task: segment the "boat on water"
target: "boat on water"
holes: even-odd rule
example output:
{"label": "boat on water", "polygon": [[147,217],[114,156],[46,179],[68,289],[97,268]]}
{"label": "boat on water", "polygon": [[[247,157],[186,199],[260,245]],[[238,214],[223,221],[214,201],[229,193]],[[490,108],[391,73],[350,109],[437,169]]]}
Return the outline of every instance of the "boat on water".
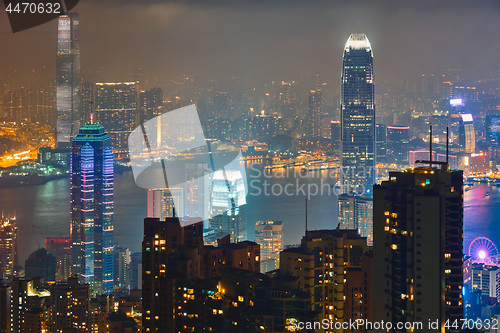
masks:
{"label": "boat on water", "polygon": [[485,197],[489,197],[490,196],[490,192],[486,192],[484,196]]}

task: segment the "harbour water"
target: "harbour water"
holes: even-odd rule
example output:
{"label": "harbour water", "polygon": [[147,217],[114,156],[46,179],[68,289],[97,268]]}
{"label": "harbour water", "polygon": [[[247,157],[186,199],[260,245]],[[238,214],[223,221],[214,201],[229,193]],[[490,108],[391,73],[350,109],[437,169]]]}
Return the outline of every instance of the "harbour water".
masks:
{"label": "harbour water", "polygon": [[[308,227],[312,229],[333,228],[337,227],[336,196],[327,188],[336,183],[328,171],[311,173],[307,178],[297,169],[288,173],[276,174],[272,177],[263,173],[260,168],[247,168],[249,191],[247,197],[248,211],[248,238],[253,240],[255,222],[262,220],[279,220],[284,221],[283,244],[298,244],[305,231],[305,201],[309,185],[311,195],[308,204]],[[0,208],[5,214],[16,214],[19,236],[18,257],[21,265],[29,254],[38,248],[38,243],[43,246],[46,237],[69,236],[69,208],[70,204],[69,185],[69,177],[51,181],[43,185],[7,188],[0,189]],[[143,234],[143,220],[146,216],[147,207],[146,200],[146,190],[140,188],[134,183],[132,171],[115,174],[114,223],[114,241],[122,246],[129,247],[132,252],[140,251]],[[474,237],[485,236],[500,246],[500,188],[486,184],[476,184],[472,189],[464,193],[464,253]],[[280,191],[288,184],[292,184],[287,189],[288,195]],[[315,183],[319,192],[314,195],[315,190]]]}

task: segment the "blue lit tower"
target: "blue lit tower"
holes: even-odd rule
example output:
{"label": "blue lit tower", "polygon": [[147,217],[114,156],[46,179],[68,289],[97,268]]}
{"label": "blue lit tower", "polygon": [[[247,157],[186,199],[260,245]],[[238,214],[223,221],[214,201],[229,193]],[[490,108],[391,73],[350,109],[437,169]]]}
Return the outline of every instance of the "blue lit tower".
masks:
{"label": "blue lit tower", "polygon": [[373,58],[371,46],[365,34],[351,34],[344,48],[341,82],[341,130],[342,152],[341,165],[343,169],[343,192],[347,194],[354,192],[359,194],[372,195],[372,188],[375,178],[375,104]]}
{"label": "blue lit tower", "polygon": [[111,138],[100,124],[95,124],[91,122],[80,128],[79,134],[73,139],[71,161],[71,225],[72,249],[72,274],[79,274],[81,282],[89,283],[92,295],[112,292],[113,288],[113,172],[113,152],[111,146]]}
{"label": "blue lit tower", "polygon": [[78,13],[70,12],[58,17],[58,37],[57,48],[56,71],[56,89],[57,95],[56,99],[57,121],[57,143],[59,148],[70,148],[71,138],[75,136],[76,132],[80,125],[81,116],[80,112],[81,102],[80,89],[81,85],[80,72],[79,24]]}

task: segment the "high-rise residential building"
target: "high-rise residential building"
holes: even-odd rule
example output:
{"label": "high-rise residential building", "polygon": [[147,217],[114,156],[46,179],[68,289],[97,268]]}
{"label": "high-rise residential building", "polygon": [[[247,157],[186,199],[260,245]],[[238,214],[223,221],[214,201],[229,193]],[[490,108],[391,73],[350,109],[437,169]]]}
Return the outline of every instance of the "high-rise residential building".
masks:
{"label": "high-rise residential building", "polygon": [[115,243],[114,252],[114,280],[115,286],[120,287],[130,287],[130,268],[131,260],[130,249],[122,247]]}
{"label": "high-rise residential building", "polygon": [[131,253],[130,277],[131,289],[141,289],[142,287],[142,253],[140,252],[136,252],[132,254]]}
{"label": "high-rise residential building", "polygon": [[338,216],[339,228],[344,229],[352,229],[357,230],[362,237],[366,237],[368,246],[373,246],[373,199],[369,196],[352,196],[344,194],[338,195]]}
{"label": "high-rise residential building", "polygon": [[10,284],[0,278],[0,332],[11,332],[11,289]]}
{"label": "high-rise residential building", "polygon": [[361,193],[372,196],[372,186],[375,180],[375,103],[373,57],[371,46],[365,34],[351,34],[344,48],[341,81],[341,99],[340,104],[342,135],[342,152],[341,163],[343,178],[342,182],[343,193]]}
{"label": "high-rise residential building", "polygon": [[232,242],[240,242],[247,239],[246,197],[244,180],[240,171],[236,170],[231,170],[223,171],[219,170],[214,173],[213,178],[212,192],[211,215],[209,222],[209,228],[215,230],[216,234],[220,234],[222,237],[229,234]]}
{"label": "high-rise residential building", "polygon": [[[145,218],[144,223],[144,238],[142,244],[142,287],[143,309],[142,324],[144,332],[172,332],[174,325],[173,311],[174,307],[174,289],[176,277],[190,279],[200,277],[201,269],[201,256],[203,249],[203,222],[192,223],[186,222],[187,226],[182,227],[178,218],[172,217],[162,221],[157,218]],[[176,265],[186,265],[182,270],[184,274],[179,276],[173,272]],[[179,253],[179,258],[171,257],[175,253]]]}
{"label": "high-rise residential building", "polygon": [[77,277],[71,277],[65,282],[58,282],[53,284],[43,285],[49,293],[52,306],[53,316],[53,329],[49,332],[65,332],[67,329],[71,332],[87,332],[91,331],[96,332],[95,328],[91,330],[89,318],[89,306],[92,293],[90,291],[89,284],[80,284]]}
{"label": "high-rise residential building", "polygon": [[387,132],[386,125],[382,124],[376,124],[376,158],[377,162],[386,162],[387,136],[386,138]]}
{"label": "high-rise residential building", "polygon": [[321,134],[322,102],[322,94],[321,90],[311,90],[308,94],[308,115],[309,135],[312,137],[320,137],[322,133]]}
{"label": "high-rise residential building", "polygon": [[279,254],[283,249],[283,243],[282,239],[283,229],[283,221],[258,221],[255,226],[255,242],[260,245],[261,261],[261,267],[260,271],[264,273],[270,271],[274,270],[279,268]]}
{"label": "high-rise residential building", "polygon": [[163,220],[168,217],[174,217],[174,208],[175,210],[175,215],[180,216],[185,216],[184,208],[184,204],[183,187],[173,187],[175,188],[159,189],[148,189],[147,194],[147,217],[159,218]]}
{"label": "high-rise residential building", "polygon": [[89,284],[92,295],[112,292],[114,283],[113,262],[113,160],[113,152],[111,148],[111,139],[100,124],[88,123],[81,128],[78,135],[73,139],[71,162],[71,225],[70,232],[72,239],[72,274],[79,274],[80,282]]}
{"label": "high-rise residential building", "polygon": [[471,114],[462,114],[460,119],[459,130],[459,143],[461,151],[467,153],[475,153],[475,145],[476,141],[475,136],[474,122]]}
{"label": "high-rise residential building", "polygon": [[[309,291],[311,295],[312,310],[318,313],[318,321],[326,320],[336,322],[344,322],[345,273],[348,267],[361,267],[362,257],[367,250],[366,238],[360,236],[357,230],[345,230],[337,228],[333,230],[322,230],[306,231],[306,235],[302,239],[300,246],[286,249],[280,253],[280,274],[298,277],[298,286],[300,290]],[[316,332],[344,332],[340,329],[316,330]]]}
{"label": "high-rise residential building", "polygon": [[266,142],[274,137],[277,133],[278,125],[282,118],[277,118],[271,115],[260,114],[245,120],[245,132],[243,136],[246,140],[255,140],[261,142]]}
{"label": "high-rise residential building", "polygon": [[71,275],[71,237],[48,237],[45,241],[45,247],[56,259],[56,281],[66,281]]}
{"label": "high-rise residential building", "polygon": [[209,113],[209,118],[214,119],[230,119],[230,101],[227,93],[225,92],[218,92],[213,98],[213,102],[212,107]]}
{"label": "high-rise residential building", "polygon": [[402,165],[408,165],[409,142],[410,140],[410,128],[407,126],[387,126],[387,134],[386,138],[387,142],[387,146],[386,154],[388,163],[394,163]]}
{"label": "high-rise residential building", "polygon": [[[441,169],[428,166],[411,168],[401,172],[389,172],[389,180],[374,186],[374,234],[373,257],[373,288],[374,298],[377,302],[374,308],[374,321],[397,322],[438,322],[438,329],[434,330],[426,326],[413,332],[444,332],[447,319],[450,323],[463,318],[462,284],[463,280],[462,266],[463,250],[463,171],[449,171],[446,162],[432,162],[441,165]],[[445,332],[457,332],[460,330],[450,327]],[[406,332],[406,330],[393,329],[393,332]]]}
{"label": "high-rise residential building", "polygon": [[151,119],[162,114],[163,112],[163,93],[162,88],[153,88],[149,90],[139,92],[140,119],[140,123]]}
{"label": "high-rise residential building", "polygon": [[81,123],[81,96],[80,57],[79,34],[79,22],[78,13],[70,12],[58,17],[58,36],[57,49],[56,72],[56,86],[57,95],[56,100],[57,122],[57,139],[58,147],[63,148],[71,148],[71,140],[77,133]]}
{"label": "high-rise residential building", "polygon": [[44,279],[44,282],[56,282],[56,259],[48,250],[44,248],[40,248],[31,254],[25,262],[25,277],[28,279],[39,277]]}
{"label": "high-rise residential building", "polygon": [[17,259],[17,227],[14,219],[4,218],[0,218],[0,279],[3,279],[9,281],[14,277],[16,273]]}
{"label": "high-rise residential building", "polygon": [[137,82],[122,82],[120,83],[96,83],[95,90],[95,121],[101,124],[111,137],[111,144],[115,154],[119,157],[124,157],[128,156],[128,148],[127,141],[129,135],[136,125],[136,120],[138,104]]}

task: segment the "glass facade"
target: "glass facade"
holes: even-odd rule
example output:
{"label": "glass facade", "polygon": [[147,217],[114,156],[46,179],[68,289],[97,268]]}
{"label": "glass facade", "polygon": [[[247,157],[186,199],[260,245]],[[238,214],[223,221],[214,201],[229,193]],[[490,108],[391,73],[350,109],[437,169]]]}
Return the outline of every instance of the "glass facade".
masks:
{"label": "glass facade", "polygon": [[246,204],[246,197],[244,180],[240,171],[231,170],[227,171],[218,170],[214,173],[213,180],[213,185],[211,194],[212,198],[211,217],[209,223],[210,229],[215,229],[215,232],[222,236],[230,234],[231,242],[240,242],[247,239]]}
{"label": "glass facade", "polygon": [[79,134],[73,139],[71,159],[71,227],[72,249],[72,274],[79,274],[81,282],[90,283],[91,294],[111,293],[113,289],[113,204],[113,152],[111,148],[111,139],[100,124],[86,124],[80,130]]}
{"label": "glass facade", "polygon": [[352,193],[372,195],[372,187],[374,183],[375,167],[375,105],[373,59],[371,46],[365,34],[352,34],[349,38],[344,49],[341,82],[341,122],[342,132],[341,136],[342,144],[342,156],[341,160],[343,179],[343,193]]}
{"label": "glass facade", "polygon": [[80,90],[81,83],[80,74],[79,26],[78,13],[68,13],[58,17],[58,34],[57,49],[56,72],[56,89],[57,95],[56,99],[57,121],[57,141],[59,146],[63,148],[70,147],[71,138],[75,136],[80,126],[81,113],[80,110],[81,106],[80,99],[81,99]]}

